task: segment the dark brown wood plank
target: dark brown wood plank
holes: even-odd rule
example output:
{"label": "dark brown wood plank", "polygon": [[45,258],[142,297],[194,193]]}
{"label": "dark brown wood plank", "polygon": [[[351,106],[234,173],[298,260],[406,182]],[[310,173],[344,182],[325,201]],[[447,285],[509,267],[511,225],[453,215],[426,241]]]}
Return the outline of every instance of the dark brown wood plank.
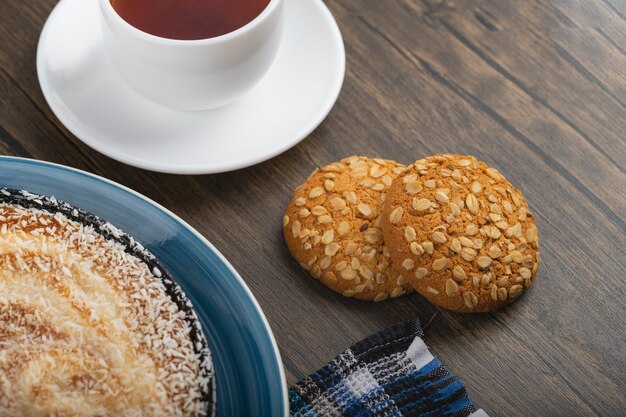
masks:
{"label": "dark brown wood plank", "polygon": [[[448,22],[440,21],[431,29],[424,27],[419,38],[412,35],[409,16],[401,24],[393,26],[386,22],[381,22],[377,25],[389,28],[389,33],[382,33],[391,43],[409,45],[407,52],[412,60],[428,62],[431,69],[452,84],[457,84],[456,90],[467,93],[485,105],[485,109],[491,116],[516,129],[519,140],[528,142],[528,146],[535,146],[543,159],[561,165],[567,162],[580,164],[587,167],[589,172],[594,172],[592,167],[598,164],[608,164],[619,180],[624,180],[624,173],[620,171],[620,167],[604,158],[595,159],[596,152],[587,153],[588,143],[580,137],[575,146],[563,147],[563,144],[577,138],[571,136],[579,134],[556,115],[552,118],[548,109],[536,106],[537,101],[520,86],[492,65],[490,57],[484,52],[475,53],[473,44]],[[380,20],[386,15],[370,6],[368,16]],[[623,206],[623,200],[614,202],[612,210],[620,210]],[[572,178],[572,181],[584,183],[588,178]],[[451,36],[440,37],[440,31],[449,32]],[[575,82],[583,82],[580,76]],[[516,45],[508,44],[509,50]],[[596,201],[603,206],[605,201]],[[611,100],[610,95],[602,98]],[[380,6],[388,10],[389,6]],[[607,194],[606,199],[613,197]],[[512,108],[516,111],[507,111]]]}
{"label": "dark brown wood plank", "polygon": [[[425,323],[434,317],[426,332],[426,343],[467,385],[471,398],[493,416],[622,416],[626,406],[626,321],[626,250],[626,3],[615,0],[387,0],[327,0],[344,36],[347,54],[346,80],[339,101],[325,122],[304,142],[272,160],[244,170],[212,176],[172,176],[134,169],[96,153],[72,136],[51,113],[39,89],[35,69],[35,52],[40,29],[55,1],[2,0],[0,10],[0,153],[54,161],[97,173],[139,191],[176,212],[216,245],[241,273],[265,311],[282,352],[289,383],[311,373],[356,340],[403,319],[418,317]],[[416,294],[377,305],[339,297],[308,277],[289,256],[281,237],[281,217],[293,188],[318,166],[352,154],[378,155],[404,162],[437,152],[472,153],[497,167],[526,193],[540,228],[542,264],[535,286],[514,305],[489,315],[458,315],[437,309]]]}
{"label": "dark brown wood plank", "polygon": [[[534,97],[556,114],[588,141],[592,142],[598,151],[610,156],[617,152],[620,157],[624,157],[623,137],[619,122],[613,116],[623,111],[614,100],[606,100],[597,92],[598,86],[577,83],[575,78],[568,74],[576,70],[559,55],[576,54],[575,49],[584,46],[578,43],[572,50],[559,43],[567,40],[571,33],[594,30],[613,34],[623,33],[626,23],[612,16],[600,2],[586,2],[581,5],[562,3],[537,4],[539,2],[524,2],[521,8],[535,4],[533,10],[502,10],[499,2],[490,2],[490,9],[495,19],[502,20],[502,26],[508,27],[501,36],[491,37],[475,33],[467,35],[471,41],[483,46],[490,51],[495,62],[520,81]],[[604,47],[612,46],[614,50],[609,65],[620,60],[622,55],[615,52],[615,46],[605,41]],[[513,48],[523,52],[514,54],[504,54],[500,52]],[[619,42],[619,37],[608,37]],[[580,105],[590,102],[595,105]],[[593,12],[585,13],[591,7]],[[618,98],[623,102],[623,96]]]}

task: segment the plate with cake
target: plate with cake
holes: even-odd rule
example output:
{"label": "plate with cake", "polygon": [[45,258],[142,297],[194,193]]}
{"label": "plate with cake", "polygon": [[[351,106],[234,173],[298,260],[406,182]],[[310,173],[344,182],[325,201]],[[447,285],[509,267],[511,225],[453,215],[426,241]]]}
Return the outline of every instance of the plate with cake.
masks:
{"label": "plate with cake", "polygon": [[23,158],[0,157],[0,415],[132,416],[223,416],[240,415],[276,416],[287,415],[286,384],[279,352],[264,314],[240,276],[210,243],[173,213],[133,191],[105,179],[72,168]]}

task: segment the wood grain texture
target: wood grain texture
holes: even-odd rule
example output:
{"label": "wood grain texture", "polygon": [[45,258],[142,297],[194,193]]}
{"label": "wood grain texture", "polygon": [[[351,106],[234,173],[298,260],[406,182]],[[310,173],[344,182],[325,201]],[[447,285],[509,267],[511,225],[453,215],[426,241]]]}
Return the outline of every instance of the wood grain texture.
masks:
{"label": "wood grain texture", "polygon": [[[0,13],[0,152],[65,164],[99,174],[137,190],[176,212],[215,244],[240,272],[264,309],[280,346],[289,384],[318,368],[353,342],[398,321],[416,316],[426,323],[437,313],[426,332],[426,342],[434,353],[466,382],[471,398],[493,416],[623,416],[626,411],[626,59],[626,2],[619,0],[327,0],[343,33],[347,55],[346,81],[338,103],[325,122],[301,144],[270,161],[238,172],[208,176],[171,176],[134,169],[96,153],[72,136],[54,117],[40,92],[35,71],[35,52],[39,32],[55,1],[1,0]],[[538,222],[543,262],[534,286],[518,302],[494,314],[460,315],[438,310],[418,295],[376,304],[342,298],[308,277],[289,256],[281,236],[281,217],[292,190],[316,167],[352,154],[374,155],[406,162],[437,152],[471,153],[497,168],[524,191]]]}

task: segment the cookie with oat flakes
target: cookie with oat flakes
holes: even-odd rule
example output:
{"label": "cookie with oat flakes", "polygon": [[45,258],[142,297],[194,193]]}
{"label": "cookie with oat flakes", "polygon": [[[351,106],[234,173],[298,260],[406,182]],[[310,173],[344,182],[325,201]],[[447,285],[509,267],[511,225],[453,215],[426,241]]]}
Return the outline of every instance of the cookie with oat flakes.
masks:
{"label": "cookie with oat flakes", "polygon": [[385,241],[392,259],[418,292],[437,305],[457,312],[488,312],[501,307],[517,298],[533,281],[539,265],[538,232],[533,217],[521,192],[515,188],[497,171],[471,156],[443,154],[418,160],[397,177],[387,193],[383,211],[382,227]]}
{"label": "cookie with oat flakes", "polygon": [[367,300],[382,301],[390,297],[394,298],[413,290],[405,276],[394,269],[383,241],[381,226],[383,204],[386,192],[395,177],[404,170],[405,166],[389,160],[353,156],[315,170],[304,183],[297,188],[286,210],[283,220],[284,237],[291,253],[298,263],[329,288],[345,296]]}

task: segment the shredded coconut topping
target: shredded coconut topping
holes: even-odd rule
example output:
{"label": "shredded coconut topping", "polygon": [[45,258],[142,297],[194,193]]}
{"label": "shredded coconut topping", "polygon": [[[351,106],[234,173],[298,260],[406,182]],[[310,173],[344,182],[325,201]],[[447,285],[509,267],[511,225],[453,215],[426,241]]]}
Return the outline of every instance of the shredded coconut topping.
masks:
{"label": "shredded coconut topping", "polygon": [[188,300],[146,250],[116,227],[58,201],[29,193],[0,189],[0,415],[95,416],[204,416],[209,408],[213,387],[211,359],[200,326]]}

